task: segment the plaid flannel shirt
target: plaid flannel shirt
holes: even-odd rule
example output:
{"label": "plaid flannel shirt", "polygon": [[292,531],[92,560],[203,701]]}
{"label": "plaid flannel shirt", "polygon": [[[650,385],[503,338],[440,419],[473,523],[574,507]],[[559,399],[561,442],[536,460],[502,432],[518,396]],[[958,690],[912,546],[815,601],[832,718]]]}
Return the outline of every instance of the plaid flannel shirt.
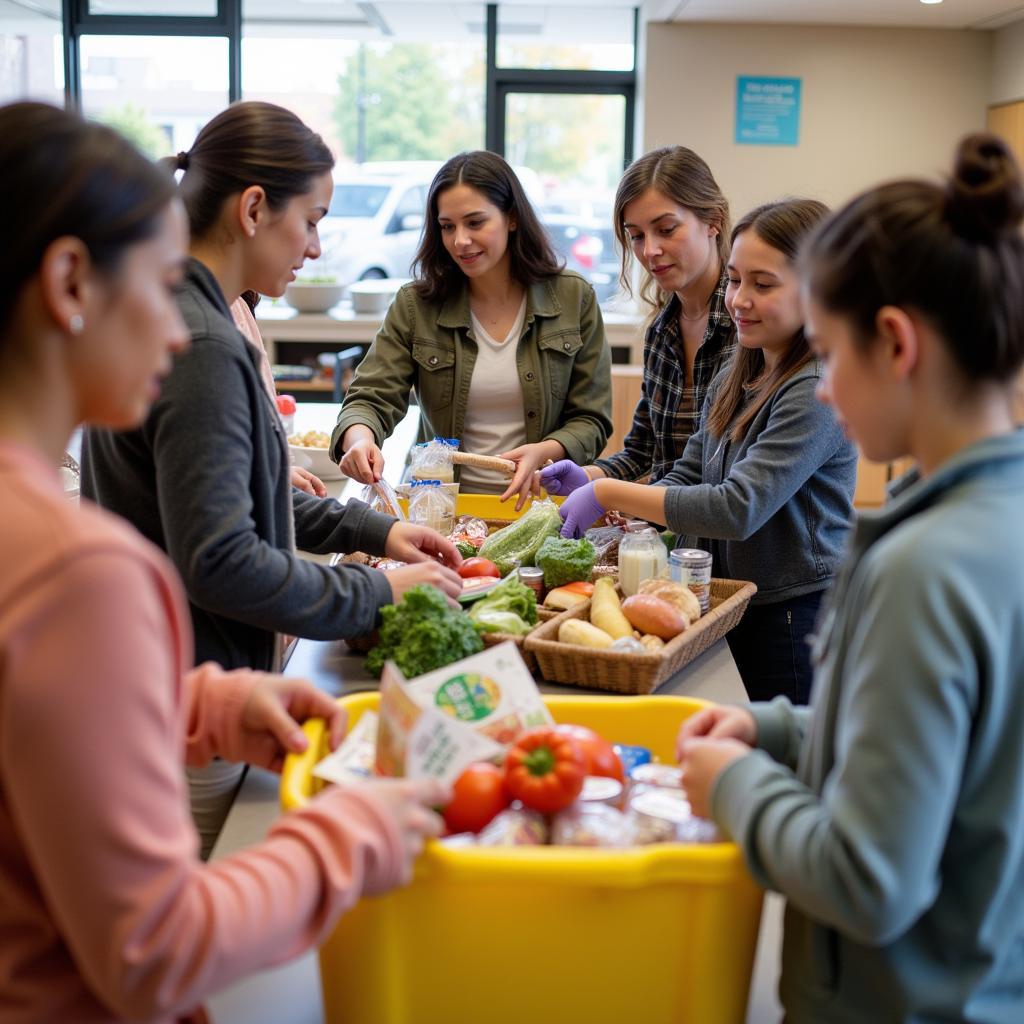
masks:
{"label": "plaid flannel shirt", "polygon": [[[702,344],[696,354],[692,381],[687,381],[683,345],[678,319],[680,307],[679,298],[673,294],[669,302],[647,330],[644,349],[644,374],[641,393],[630,430],[624,439],[622,451],[594,462],[610,477],[628,480],[638,480],[648,475],[652,483],[666,475],[683,451],[690,435],[696,431],[709,385],[735,348],[735,330],[725,305],[725,294],[728,278],[725,267],[710,301],[708,320]],[[692,392],[692,402],[685,402],[688,391]]]}

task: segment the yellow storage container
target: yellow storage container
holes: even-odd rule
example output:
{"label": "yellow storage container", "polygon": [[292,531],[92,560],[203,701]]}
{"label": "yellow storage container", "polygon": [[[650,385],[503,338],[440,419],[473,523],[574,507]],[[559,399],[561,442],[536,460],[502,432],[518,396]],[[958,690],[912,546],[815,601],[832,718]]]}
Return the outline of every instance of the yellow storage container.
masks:
{"label": "yellow storage container", "polygon": [[[516,497],[512,497],[504,503],[499,500],[499,495],[468,493],[461,493],[457,496],[455,515],[471,515],[487,520],[515,520],[528,511],[531,503],[527,503],[519,513],[515,512]],[[565,499],[559,496],[547,496],[559,506]],[[408,512],[408,502],[406,498],[399,498],[403,511]]]}
{"label": "yellow storage container", "polygon": [[[319,953],[326,1019],[332,1024],[654,1024],[743,1024],[763,898],[747,872],[738,848],[730,843],[695,846],[668,844],[620,851],[571,848],[451,849],[432,841],[418,862],[413,885],[383,897],[364,900],[343,918]],[[556,720],[590,726],[614,742],[648,746],[661,760],[672,761],[679,722],[706,702],[680,697],[544,696]],[[305,755],[287,760],[280,795],[285,808],[300,806],[321,786],[310,771],[324,751],[323,722],[310,722],[306,727],[312,741]],[[376,692],[341,698],[352,722],[379,702]]]}

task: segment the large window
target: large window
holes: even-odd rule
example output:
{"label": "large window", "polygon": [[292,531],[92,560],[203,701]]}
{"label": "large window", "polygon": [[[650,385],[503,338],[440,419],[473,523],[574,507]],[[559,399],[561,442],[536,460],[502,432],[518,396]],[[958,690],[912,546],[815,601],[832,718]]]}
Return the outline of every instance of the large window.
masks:
{"label": "large window", "polygon": [[9,0],[0,0],[0,102],[27,99],[41,100],[61,104],[64,94],[64,86],[60,0],[35,0],[31,4]]}
{"label": "large window", "polygon": [[[288,107],[324,137],[336,158],[334,198],[322,228],[324,254],[317,271],[345,277],[406,276],[421,233],[427,186],[441,162],[459,151],[486,147],[505,155],[517,170],[566,264],[589,277],[604,300],[613,293],[617,257],[609,218],[615,185],[632,155],[636,10],[615,0],[570,0],[549,4],[505,0],[501,4],[324,0],[64,0],[65,46],[60,52],[60,0],[0,0],[3,84],[9,95],[30,94],[30,79],[54,99],[62,67],[68,69],[67,95],[88,115],[116,126],[153,157],[189,148],[200,125],[234,99],[262,99]],[[12,7],[47,10],[22,19],[46,27],[52,59],[15,59],[27,44],[4,34],[3,12]]]}

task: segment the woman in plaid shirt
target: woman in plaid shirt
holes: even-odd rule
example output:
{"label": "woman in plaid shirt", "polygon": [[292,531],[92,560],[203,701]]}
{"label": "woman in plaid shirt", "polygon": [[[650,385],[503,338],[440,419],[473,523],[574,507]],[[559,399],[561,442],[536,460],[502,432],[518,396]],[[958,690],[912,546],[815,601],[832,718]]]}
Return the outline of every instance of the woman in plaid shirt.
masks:
{"label": "woman in plaid shirt", "polygon": [[728,204],[706,163],[688,148],[677,146],[657,149],[636,160],[625,172],[616,194],[614,220],[623,248],[622,282],[627,291],[633,255],[646,272],[639,296],[654,310],[646,332],[642,392],[622,451],[583,468],[566,460],[541,471],[541,483],[551,493],[564,495],[598,477],[657,481],[669,471],[697,426],[707,389],[735,346],[735,330],[724,303],[730,222]]}

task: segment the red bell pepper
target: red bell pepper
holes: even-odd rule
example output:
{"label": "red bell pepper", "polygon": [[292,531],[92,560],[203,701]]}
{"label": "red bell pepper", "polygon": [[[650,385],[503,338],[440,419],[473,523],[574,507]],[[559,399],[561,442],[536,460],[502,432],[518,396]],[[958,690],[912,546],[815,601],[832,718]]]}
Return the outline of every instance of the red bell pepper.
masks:
{"label": "red bell pepper", "polygon": [[527,807],[546,814],[556,813],[573,803],[581,791],[586,771],[586,760],[583,752],[576,741],[550,727],[544,726],[529,730],[521,735],[509,749],[506,756],[506,787],[510,796],[521,801]]}

